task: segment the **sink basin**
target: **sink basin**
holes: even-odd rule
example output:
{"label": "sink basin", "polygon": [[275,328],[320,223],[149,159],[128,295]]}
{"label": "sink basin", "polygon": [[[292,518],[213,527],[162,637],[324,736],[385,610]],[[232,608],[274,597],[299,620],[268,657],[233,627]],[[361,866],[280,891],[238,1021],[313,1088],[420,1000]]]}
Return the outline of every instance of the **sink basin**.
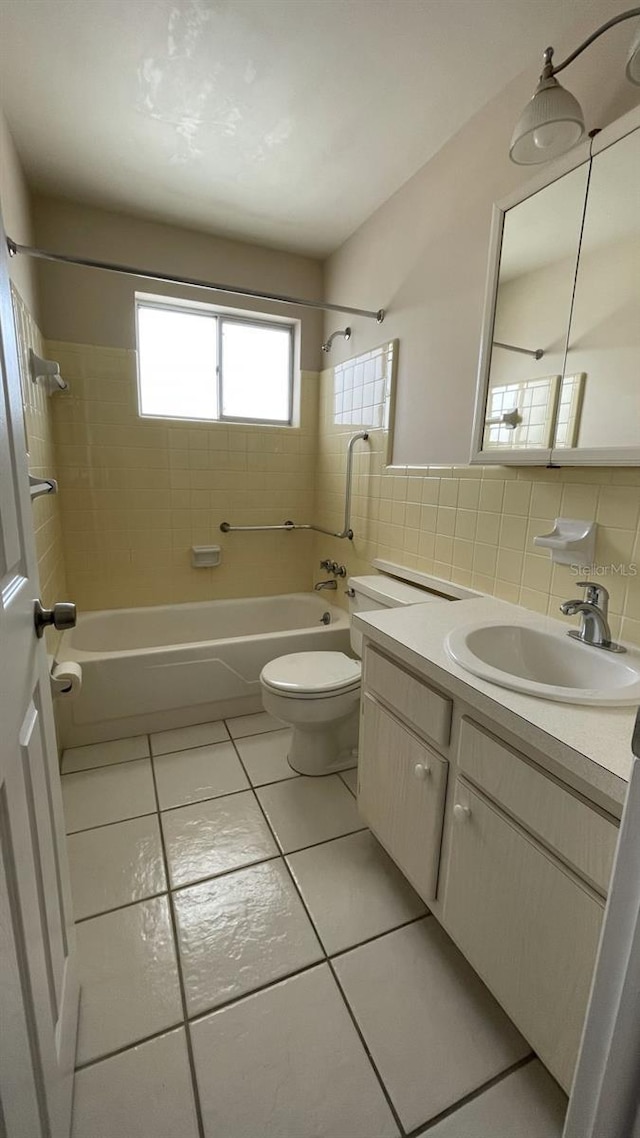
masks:
{"label": "sink basin", "polygon": [[564,632],[550,632],[531,626],[500,623],[466,625],[449,633],[445,646],[450,657],[464,669],[481,678],[506,688],[549,700],[579,704],[623,706],[640,704],[640,654],[634,652],[618,655],[571,640]]}

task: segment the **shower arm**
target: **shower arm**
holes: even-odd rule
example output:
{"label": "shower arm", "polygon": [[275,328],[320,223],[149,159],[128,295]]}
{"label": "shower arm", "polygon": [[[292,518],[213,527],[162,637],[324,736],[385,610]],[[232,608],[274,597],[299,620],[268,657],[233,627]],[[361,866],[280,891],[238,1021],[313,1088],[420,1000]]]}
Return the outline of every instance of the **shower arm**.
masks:
{"label": "shower arm", "polygon": [[353,461],[353,452],[356,441],[369,441],[369,431],[355,433],[350,439],[347,446],[347,462],[345,486],[345,502],[344,523],[342,531],[336,532],[314,524],[301,524],[288,521],[278,525],[252,526],[234,526],[227,522],[222,522],[219,527],[222,533],[237,532],[258,532],[284,530],[305,530],[317,532],[340,539],[353,540],[353,532],[350,521],[352,493]]}

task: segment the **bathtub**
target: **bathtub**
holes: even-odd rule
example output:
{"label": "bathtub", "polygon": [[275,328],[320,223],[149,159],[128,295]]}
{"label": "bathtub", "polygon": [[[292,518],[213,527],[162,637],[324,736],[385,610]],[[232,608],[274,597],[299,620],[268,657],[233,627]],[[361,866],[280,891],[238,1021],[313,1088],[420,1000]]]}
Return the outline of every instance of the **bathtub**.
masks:
{"label": "bathtub", "polygon": [[64,633],[56,656],[58,663],[74,661],[82,666],[82,688],[77,695],[55,701],[61,746],[68,747],[179,727],[262,710],[259,677],[263,664],[285,653],[319,650],[349,651],[349,620],[347,612],[329,603],[326,594],[300,594],[81,613],[76,628]]}

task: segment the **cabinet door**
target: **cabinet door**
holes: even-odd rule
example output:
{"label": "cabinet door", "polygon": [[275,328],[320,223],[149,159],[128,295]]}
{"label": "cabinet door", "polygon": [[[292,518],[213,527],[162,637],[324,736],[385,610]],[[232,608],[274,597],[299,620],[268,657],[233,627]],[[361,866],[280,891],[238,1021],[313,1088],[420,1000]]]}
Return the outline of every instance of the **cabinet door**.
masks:
{"label": "cabinet door", "polygon": [[363,699],[361,734],[359,752],[359,789],[358,800],[361,813],[374,833],[425,901],[435,900],[439,865],[448,763],[406,729],[366,694]]}
{"label": "cabinet door", "polygon": [[364,665],[365,688],[370,690],[419,733],[442,747],[447,747],[450,741],[452,710],[452,700],[438,692],[400,667],[388,660],[371,647],[367,647]]}
{"label": "cabinet door", "polygon": [[603,903],[515,825],[462,782],[457,781],[450,858],[444,901],[443,922],[457,944],[562,1086],[569,1092],[581,1035],[603,915]]}
{"label": "cabinet door", "polygon": [[[593,156],[572,308],[570,332],[561,386],[552,457],[553,464],[639,464],[640,396],[639,385],[640,359],[640,125]],[[598,148],[607,140],[603,133]]]}

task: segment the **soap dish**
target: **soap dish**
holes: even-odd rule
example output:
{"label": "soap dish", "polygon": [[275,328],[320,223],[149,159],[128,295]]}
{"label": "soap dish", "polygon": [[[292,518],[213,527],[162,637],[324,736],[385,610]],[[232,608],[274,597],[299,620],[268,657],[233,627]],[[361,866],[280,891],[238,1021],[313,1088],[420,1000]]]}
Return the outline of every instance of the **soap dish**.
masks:
{"label": "soap dish", "polygon": [[534,537],[533,544],[550,550],[552,562],[564,564],[578,564],[585,566],[593,564],[595,552],[595,541],[597,522],[563,518],[556,518],[553,530],[547,534]]}
{"label": "soap dish", "polygon": [[191,563],[193,568],[217,567],[221,561],[221,548],[218,544],[208,546],[193,546],[191,550]]}

